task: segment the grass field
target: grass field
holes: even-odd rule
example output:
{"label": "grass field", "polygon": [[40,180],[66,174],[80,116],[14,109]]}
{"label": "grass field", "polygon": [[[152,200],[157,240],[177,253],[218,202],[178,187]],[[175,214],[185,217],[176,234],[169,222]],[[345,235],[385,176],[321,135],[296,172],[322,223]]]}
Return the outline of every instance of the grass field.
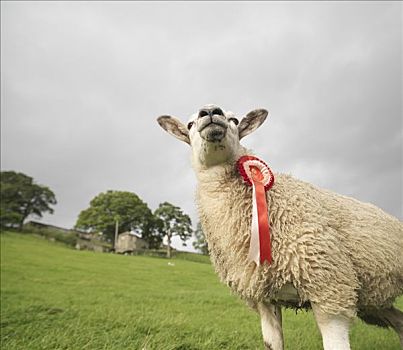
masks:
{"label": "grass field", "polygon": [[[161,350],[232,349],[263,349],[258,316],[234,296],[230,295],[229,290],[218,282],[211,265],[202,258],[200,262],[179,259],[169,260],[151,257],[114,255],[73,250],[31,235],[2,232],[1,237],[1,349],[157,349]],[[321,340],[311,313],[285,310],[283,320],[286,349],[321,349]],[[379,350],[399,349],[398,337],[391,331],[365,325],[356,320],[350,334],[352,349]],[[403,299],[399,299],[398,307],[403,307]]]}

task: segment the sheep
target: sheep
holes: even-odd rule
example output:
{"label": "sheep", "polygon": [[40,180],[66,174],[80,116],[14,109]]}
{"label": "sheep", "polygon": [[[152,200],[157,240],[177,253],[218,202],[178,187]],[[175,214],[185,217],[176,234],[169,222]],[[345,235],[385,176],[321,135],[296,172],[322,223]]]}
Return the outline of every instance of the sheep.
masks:
{"label": "sheep", "polygon": [[241,139],[255,130],[264,122],[268,114],[267,110],[259,109],[249,112],[239,123],[234,114],[215,105],[206,105],[191,117],[187,127],[175,117],[164,115],[157,119],[160,126],[170,134],[190,145],[192,153],[192,165],[197,177],[196,201],[200,219],[207,241],[211,260],[221,281],[226,284],[250,306],[260,314],[264,346],[271,350],[283,349],[283,339],[281,307],[306,308],[312,309],[320,332],[325,350],[349,350],[349,327],[354,317],[358,316],[367,323],[385,327],[391,326],[398,334],[403,347],[403,313],[392,306],[393,302],[403,291],[403,224],[397,219],[371,204],[366,203],[322,189],[284,174],[275,174],[274,185],[266,194],[270,226],[272,257],[272,263],[257,264],[248,259],[248,250],[251,237],[252,189],[244,183],[235,166],[239,157],[252,154],[239,143]]}

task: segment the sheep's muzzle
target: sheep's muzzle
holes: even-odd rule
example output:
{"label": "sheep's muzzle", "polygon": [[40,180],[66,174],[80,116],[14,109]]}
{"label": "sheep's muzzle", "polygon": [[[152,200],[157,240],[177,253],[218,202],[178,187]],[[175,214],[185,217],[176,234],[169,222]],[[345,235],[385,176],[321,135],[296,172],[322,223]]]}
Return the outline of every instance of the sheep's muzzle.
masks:
{"label": "sheep's muzzle", "polygon": [[207,141],[214,142],[220,141],[225,137],[228,126],[227,121],[226,123],[225,117],[216,115],[206,116],[198,120],[197,129],[201,137]]}

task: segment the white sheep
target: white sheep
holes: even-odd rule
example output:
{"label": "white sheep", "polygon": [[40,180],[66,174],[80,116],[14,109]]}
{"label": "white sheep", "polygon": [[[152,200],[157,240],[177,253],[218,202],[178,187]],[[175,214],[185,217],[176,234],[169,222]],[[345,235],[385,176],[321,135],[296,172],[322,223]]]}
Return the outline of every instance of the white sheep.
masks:
{"label": "white sheep", "polygon": [[194,115],[186,127],[176,118],[169,116],[160,116],[157,121],[167,132],[190,145],[192,149],[192,164],[198,180],[196,199],[200,218],[209,248],[211,258],[220,279],[251,306],[260,313],[263,337],[265,348],[273,350],[283,349],[281,306],[304,307],[312,308],[322,336],[324,349],[341,350],[350,349],[348,332],[351,321],[356,314],[368,323],[385,327],[390,326],[397,332],[403,345],[403,313],[392,306],[395,298],[403,293],[403,226],[400,221],[374,206],[318,188],[287,175],[276,174],[274,186],[266,193],[269,216],[273,260],[271,264],[265,263],[258,265],[248,259],[252,214],[252,188],[245,185],[235,166],[239,157],[250,154],[238,141],[256,129],[264,122],[268,113],[262,109],[252,111],[239,123],[233,114],[213,105],[207,105]]}

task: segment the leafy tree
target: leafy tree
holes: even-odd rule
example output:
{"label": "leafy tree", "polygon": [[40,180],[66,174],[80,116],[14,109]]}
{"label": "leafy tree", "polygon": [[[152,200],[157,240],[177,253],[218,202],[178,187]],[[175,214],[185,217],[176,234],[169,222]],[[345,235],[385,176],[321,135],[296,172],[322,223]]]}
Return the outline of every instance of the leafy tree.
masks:
{"label": "leafy tree", "polygon": [[180,208],[166,202],[160,204],[158,208],[155,210],[154,215],[157,219],[161,220],[162,225],[162,229],[163,235],[167,237],[167,257],[170,258],[171,256],[171,241],[173,236],[179,236],[184,243],[192,234],[191,221],[190,217],[186,214],[184,214]]}
{"label": "leafy tree", "polygon": [[151,211],[148,207],[136,194],[125,191],[109,191],[101,193],[92,199],[89,207],[81,212],[76,223],[75,228],[101,232],[114,243],[115,230],[117,224],[119,232],[123,232],[133,230],[139,233],[153,246],[161,243],[162,239],[158,229],[158,226],[153,216]]}
{"label": "leafy tree", "polygon": [[35,184],[33,178],[22,173],[18,173],[13,171],[4,171],[0,173],[0,196],[1,200],[0,209],[0,214],[1,226],[6,227],[16,227],[21,229],[26,218],[31,215],[42,217],[42,214],[46,212],[53,213],[51,206],[57,203],[54,193],[46,186]]}
{"label": "leafy tree", "polygon": [[196,230],[194,232],[195,241],[192,243],[194,248],[202,253],[202,254],[207,255],[208,255],[208,247],[204,234],[202,230],[201,224],[202,223],[198,222]]}
{"label": "leafy tree", "polygon": [[163,240],[163,224],[161,220],[152,215],[149,220],[148,220],[146,225],[142,234],[142,238],[143,238],[148,242],[150,250],[151,249],[156,249],[160,248]]}

